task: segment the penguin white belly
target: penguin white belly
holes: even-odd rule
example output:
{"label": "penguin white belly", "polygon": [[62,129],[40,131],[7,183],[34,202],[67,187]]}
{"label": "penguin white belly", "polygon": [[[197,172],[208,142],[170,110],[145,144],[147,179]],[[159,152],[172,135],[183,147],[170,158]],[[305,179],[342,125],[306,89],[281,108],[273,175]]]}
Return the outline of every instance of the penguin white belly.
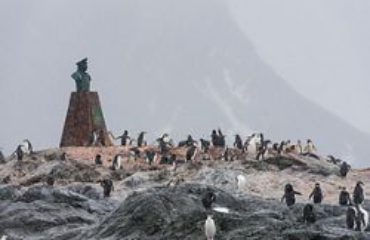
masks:
{"label": "penguin white belly", "polygon": [[238,190],[239,190],[243,189],[246,185],[247,181],[245,177],[243,175],[239,175],[236,177],[237,181],[237,186]]}
{"label": "penguin white belly", "polygon": [[216,227],[213,219],[209,217],[208,217],[205,223],[205,232],[207,239],[208,240],[214,240],[214,238],[216,231]]}

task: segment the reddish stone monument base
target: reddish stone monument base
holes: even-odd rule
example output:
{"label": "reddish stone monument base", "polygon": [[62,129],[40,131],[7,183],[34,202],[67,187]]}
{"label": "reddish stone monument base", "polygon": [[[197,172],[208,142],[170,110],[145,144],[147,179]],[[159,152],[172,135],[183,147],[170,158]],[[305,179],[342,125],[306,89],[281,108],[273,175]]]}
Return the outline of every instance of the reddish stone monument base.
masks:
{"label": "reddish stone monument base", "polygon": [[62,136],[60,144],[60,147],[77,146],[91,146],[92,144],[93,134],[95,131],[100,139],[98,144],[102,146],[112,146],[113,144],[110,139],[108,135],[105,123],[104,118],[99,99],[98,92],[73,92],[71,95],[69,106]]}

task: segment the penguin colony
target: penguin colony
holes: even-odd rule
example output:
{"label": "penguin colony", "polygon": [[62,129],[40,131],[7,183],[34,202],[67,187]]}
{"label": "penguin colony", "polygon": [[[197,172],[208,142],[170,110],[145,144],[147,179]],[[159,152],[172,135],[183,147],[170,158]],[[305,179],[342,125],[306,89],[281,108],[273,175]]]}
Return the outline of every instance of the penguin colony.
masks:
{"label": "penguin colony", "polygon": [[[353,230],[359,231],[363,231],[367,228],[369,219],[368,211],[365,210],[362,205],[365,199],[363,187],[364,184],[360,180],[356,185],[353,192],[353,197],[351,201],[350,194],[343,188],[339,195],[339,205],[343,206],[347,206],[346,221],[347,228]],[[324,196],[319,183],[316,183],[313,190],[309,196],[310,201],[312,197],[313,204],[310,203],[305,205],[303,209],[303,219],[305,223],[314,223],[317,219],[314,208],[314,205],[323,203]],[[289,183],[285,185],[284,195],[281,200],[283,203],[284,199],[286,204],[289,208],[294,205],[296,200],[295,197],[297,195],[302,195],[302,194],[294,190],[293,186]]]}
{"label": "penguin colony", "polygon": [[[140,132],[136,140],[131,138],[127,130],[121,135],[115,138],[111,132],[108,133],[112,140],[120,140],[120,145],[125,146],[128,150],[128,158],[136,160],[142,157],[149,164],[172,164],[176,170],[176,163],[183,161],[188,162],[203,160],[212,160],[221,159],[225,161],[239,160],[245,156],[254,156],[256,160],[263,160],[270,157],[287,154],[295,154],[322,160],[322,158],[317,154],[317,150],[312,140],[308,139],[304,147],[299,139],[296,144],[292,144],[290,140],[285,140],[273,143],[271,140],[266,140],[262,133],[255,133],[247,137],[244,142],[240,135],[236,134],[232,149],[226,145],[225,134],[219,129],[211,131],[210,140],[201,138],[198,142],[190,135],[184,140],[175,145],[173,140],[166,133],[155,140],[157,146],[149,147],[145,138],[146,132],[144,131]],[[363,208],[362,204],[364,200],[363,186],[363,182],[358,182],[353,193],[353,201],[344,187],[339,195],[339,204],[343,206],[348,206],[346,217],[346,223],[348,228],[354,230],[363,231],[367,228],[368,222],[368,212]],[[216,233],[216,225],[212,215],[212,205],[216,200],[216,195],[212,192],[207,191],[202,199],[202,203],[207,213],[207,218],[204,225],[205,233],[208,240],[214,240]],[[324,195],[319,183],[316,184],[308,198],[314,202],[305,205],[303,209],[303,219],[306,224],[314,223],[317,219],[314,205],[319,204],[323,201]],[[13,154],[21,162],[25,156],[33,154],[33,148],[31,143],[28,139],[24,139],[17,147]],[[281,202],[285,201],[286,205],[290,207],[294,205],[296,201],[296,195],[303,195],[299,192],[294,190],[292,184],[286,184]],[[340,167],[340,175],[345,178],[352,167],[348,163],[330,155],[325,160]],[[111,193],[114,189],[113,181],[109,179],[98,180],[103,190],[104,199],[110,197]],[[122,167],[123,161],[126,156],[123,154],[118,154],[114,156],[111,166],[112,171],[119,171]],[[237,190],[241,190],[246,187],[247,181],[243,175],[239,175],[235,178]],[[91,145],[94,146],[99,142],[99,134],[93,131]],[[104,159],[100,154],[96,154],[95,159],[95,165],[103,165]],[[54,177],[48,176],[45,181],[49,186],[54,186]],[[63,159],[68,158],[63,152]],[[5,235],[0,239],[6,239]]]}
{"label": "penguin colony", "polygon": [[[129,136],[129,132],[125,129],[122,135],[115,137],[111,132],[107,132],[112,141],[119,140],[121,146],[125,146],[127,150],[126,154],[121,154],[121,159],[113,158],[114,164],[111,168],[116,170],[120,169],[119,159],[121,163],[126,156],[131,161],[136,161],[139,159],[145,159],[148,164],[168,164],[175,165],[180,162],[185,162],[201,160],[220,160],[228,161],[241,160],[247,157],[253,157],[258,160],[263,160],[272,157],[296,154],[304,157],[308,157],[320,160],[324,160],[332,164],[340,166],[340,175],[345,177],[349,171],[351,167],[348,163],[340,159],[330,155],[325,158],[318,155],[316,147],[311,139],[307,140],[305,146],[299,139],[295,145],[289,139],[278,142],[273,142],[265,137],[263,133],[254,133],[244,139],[238,134],[234,135],[234,141],[231,148],[226,144],[226,136],[221,129],[217,130],[213,129],[209,140],[202,138],[197,141],[189,134],[185,140],[181,140],[176,145],[169,135],[165,133],[155,140],[153,144],[148,144],[146,137],[147,132],[141,131],[136,139]],[[24,154],[23,147],[15,151],[21,160]],[[100,159],[96,159],[96,164],[100,166],[103,160],[101,155]]]}

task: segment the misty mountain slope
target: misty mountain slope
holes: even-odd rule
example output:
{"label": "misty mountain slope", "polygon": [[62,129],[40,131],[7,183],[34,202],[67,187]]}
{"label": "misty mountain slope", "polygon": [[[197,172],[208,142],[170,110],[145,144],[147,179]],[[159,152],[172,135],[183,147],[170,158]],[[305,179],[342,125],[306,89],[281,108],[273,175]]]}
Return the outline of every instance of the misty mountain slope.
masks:
{"label": "misty mountain slope", "polygon": [[[293,140],[312,138],[321,152],[347,157],[352,156],[359,161],[367,155],[366,145],[370,143],[370,137],[362,133],[332,114],[305,99],[297,93],[267,65],[260,59],[252,45],[244,35],[230,16],[226,5],[221,1],[184,1],[175,3],[169,0],[153,1],[130,1],[126,3],[131,11],[123,16],[124,21],[120,23],[121,35],[126,36],[116,41],[121,41],[122,65],[120,78],[112,80],[112,85],[122,81],[128,84],[126,89],[114,89],[112,95],[121,95],[123,100],[113,110],[126,117],[124,124],[129,129],[146,129],[149,125],[157,131],[168,131],[177,137],[182,137],[189,132],[206,136],[211,129],[220,126],[227,130],[229,136],[237,132],[249,134],[253,131],[262,131],[269,137],[277,140],[289,138]],[[113,106],[105,106],[109,109]]]}

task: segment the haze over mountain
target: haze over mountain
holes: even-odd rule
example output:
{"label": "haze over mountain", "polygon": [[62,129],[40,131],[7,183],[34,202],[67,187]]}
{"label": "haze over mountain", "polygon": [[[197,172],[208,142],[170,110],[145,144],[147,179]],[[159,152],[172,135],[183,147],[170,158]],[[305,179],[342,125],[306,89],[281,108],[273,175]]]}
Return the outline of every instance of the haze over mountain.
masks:
{"label": "haze over mountain", "polygon": [[[259,56],[256,49],[240,28],[223,0],[154,1],[132,0],[122,2],[114,0],[105,5],[97,1],[70,1],[58,2],[40,1],[34,4],[26,1],[14,3],[7,7],[4,16],[11,24],[2,24],[6,38],[2,40],[1,48],[3,55],[0,59],[1,70],[0,75],[0,105],[3,112],[1,130],[0,145],[8,149],[27,136],[39,147],[58,145],[70,93],[75,87],[70,75],[74,70],[74,63],[85,56],[89,57],[89,71],[93,79],[93,89],[99,91],[108,127],[117,135],[126,128],[135,136],[140,129],[149,132],[152,139],[164,131],[169,132],[176,139],[184,138],[189,132],[197,137],[207,137],[213,128],[221,127],[228,134],[230,145],[233,133],[246,135],[258,130],[275,140],[312,138],[322,153],[331,153],[361,165],[367,164],[362,160],[368,155],[367,147],[370,143],[369,135],[361,132],[330,112],[302,97]],[[17,20],[20,14],[25,21]]]}
{"label": "haze over mountain", "polygon": [[260,55],[278,73],[298,91],[309,99],[313,101],[338,115],[361,130],[370,133],[370,112],[363,109],[370,109],[370,98],[368,93],[370,89],[370,67],[370,29],[365,23],[369,22],[370,10],[370,2],[366,0],[351,1],[347,0],[312,0],[306,1],[284,0],[277,1],[271,0],[238,0],[230,2],[233,15]]}

